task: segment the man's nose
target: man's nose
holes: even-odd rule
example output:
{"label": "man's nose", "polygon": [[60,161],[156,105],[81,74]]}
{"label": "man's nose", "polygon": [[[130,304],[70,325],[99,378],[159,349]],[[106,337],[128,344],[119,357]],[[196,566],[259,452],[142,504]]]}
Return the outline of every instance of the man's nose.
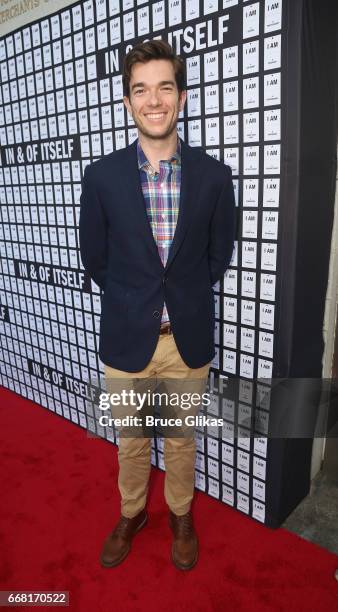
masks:
{"label": "man's nose", "polygon": [[152,93],[151,91],[148,99],[148,103],[153,106],[157,106],[160,102],[160,96],[158,92],[154,91]]}

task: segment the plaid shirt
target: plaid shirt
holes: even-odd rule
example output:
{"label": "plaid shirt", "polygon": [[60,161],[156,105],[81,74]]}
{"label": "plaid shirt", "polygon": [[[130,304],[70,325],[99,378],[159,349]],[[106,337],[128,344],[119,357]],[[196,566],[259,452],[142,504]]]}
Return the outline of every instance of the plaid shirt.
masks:
{"label": "plaid shirt", "polygon": [[[181,145],[178,137],[176,153],[172,156],[170,160],[161,160],[159,163],[159,172],[154,172],[140,145],[139,140],[137,142],[138,165],[143,194],[145,201],[147,213],[153,234],[164,267],[167,261],[170,246],[173,239],[176,227],[179,208],[181,177]],[[165,303],[164,305],[161,322],[168,322],[169,318]]]}

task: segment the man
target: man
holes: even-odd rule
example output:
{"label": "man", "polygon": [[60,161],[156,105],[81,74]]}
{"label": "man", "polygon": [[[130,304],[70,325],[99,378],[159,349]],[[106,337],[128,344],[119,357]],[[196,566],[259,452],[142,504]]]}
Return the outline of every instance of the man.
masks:
{"label": "man", "polygon": [[[123,72],[124,102],[138,129],[138,139],[124,149],[113,152],[85,168],[81,198],[80,243],[83,266],[103,291],[99,355],[105,366],[105,379],[127,385],[132,373],[138,382],[163,377],[177,385],[180,380],[190,384],[196,383],[200,392],[204,388],[214,353],[214,300],[212,287],[225,273],[233,251],[235,216],[233,187],[230,168],[199,149],[188,146],[177,134],[177,122],[186,100],[184,65],[166,42],[155,40],[137,45],[125,56]],[[122,502],[120,521],[105,541],[100,562],[104,567],[115,567],[128,555],[133,537],[147,522],[145,509],[150,469],[151,439],[138,436],[121,436],[119,447],[119,488]],[[193,498],[196,448],[194,435],[167,436],[164,441],[165,498],[169,508],[169,523],[173,533],[172,560],[179,569],[190,569],[197,563],[198,541],[191,516],[191,502]]]}

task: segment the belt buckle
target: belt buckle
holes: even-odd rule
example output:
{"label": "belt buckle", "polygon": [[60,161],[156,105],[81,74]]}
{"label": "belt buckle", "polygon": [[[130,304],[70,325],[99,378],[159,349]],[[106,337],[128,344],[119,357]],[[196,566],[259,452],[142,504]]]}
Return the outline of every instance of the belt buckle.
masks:
{"label": "belt buckle", "polygon": [[163,334],[169,335],[171,332],[171,327],[170,323],[164,322],[166,323],[161,324],[160,333],[160,335],[165,335]]}

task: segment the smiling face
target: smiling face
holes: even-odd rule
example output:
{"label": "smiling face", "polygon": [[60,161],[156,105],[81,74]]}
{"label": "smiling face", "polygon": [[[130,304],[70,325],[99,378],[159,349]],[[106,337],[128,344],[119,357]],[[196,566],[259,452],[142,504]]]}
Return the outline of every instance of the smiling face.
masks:
{"label": "smiling face", "polygon": [[173,65],[170,60],[158,59],[143,63],[137,62],[132,69],[130,83],[130,97],[124,97],[124,104],[132,116],[139,131],[144,136],[150,139],[166,139],[176,128],[179,113],[183,109],[186,98],[185,90],[179,94],[176,83]]}

